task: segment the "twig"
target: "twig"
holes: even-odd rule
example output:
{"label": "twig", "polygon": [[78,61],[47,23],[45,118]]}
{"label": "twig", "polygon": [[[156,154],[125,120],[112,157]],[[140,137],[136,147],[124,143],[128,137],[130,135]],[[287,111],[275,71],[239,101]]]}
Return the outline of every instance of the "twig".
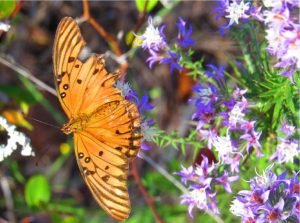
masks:
{"label": "twig", "polygon": [[[140,151],[139,156],[143,159],[148,163],[161,174],[173,184],[185,194],[188,194],[189,192],[185,186],[184,186],[170,174],[164,169],[149,157],[142,152],[141,153]],[[206,213],[218,223],[224,223],[224,222],[220,217],[209,210],[205,210]]]}
{"label": "twig", "polygon": [[[113,35],[109,33],[98,23],[96,21],[90,14],[88,0],[82,0],[83,4],[83,16],[94,29],[98,32],[100,36],[104,38],[111,47],[113,52],[118,56],[120,56],[123,54],[116,39]],[[121,64],[119,70],[120,68],[121,77],[121,79],[126,72],[128,67],[128,62]]]}
{"label": "twig", "polygon": [[7,209],[7,215],[9,222],[14,223],[16,222],[16,219],[14,215],[14,207],[12,195],[9,184],[8,180],[5,176],[1,176],[0,178],[0,182],[4,197]]}
{"label": "twig", "polygon": [[8,57],[4,55],[0,55],[0,63],[6,66],[12,70],[13,70],[19,74],[27,78],[37,85],[39,88],[44,90],[54,95],[55,96],[57,95],[55,89],[41,81],[34,76],[25,68],[19,65],[13,61],[9,60],[9,58]]}
{"label": "twig", "polygon": [[134,178],[136,183],[137,183],[139,189],[153,213],[157,223],[163,223],[163,221],[158,213],[154,204],[153,198],[149,195],[147,191],[143,185],[143,184],[139,175],[136,160],[134,160],[131,164],[132,169],[131,167],[132,174]]}

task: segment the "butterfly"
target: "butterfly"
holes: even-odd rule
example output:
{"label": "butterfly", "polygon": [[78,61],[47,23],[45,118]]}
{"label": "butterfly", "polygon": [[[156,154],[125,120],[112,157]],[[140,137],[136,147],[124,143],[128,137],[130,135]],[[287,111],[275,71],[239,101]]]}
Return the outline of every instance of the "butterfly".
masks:
{"label": "butterfly", "polygon": [[61,129],[66,134],[74,133],[74,149],[77,162],[82,176],[98,204],[109,214],[116,220],[121,221],[129,217],[131,209],[127,186],[127,180],[129,161],[136,157],[141,145],[142,135],[140,130],[141,120],[137,106],[123,97],[120,90],[115,87],[115,83],[120,77],[120,72],[110,73],[106,70],[103,56],[95,54],[91,56],[85,61],[79,60],[79,55],[85,44],[78,25],[75,20],[70,17],[65,17],[60,22],[57,29],[54,44],[53,53],[54,75],[56,90],[61,105],[69,120]]}

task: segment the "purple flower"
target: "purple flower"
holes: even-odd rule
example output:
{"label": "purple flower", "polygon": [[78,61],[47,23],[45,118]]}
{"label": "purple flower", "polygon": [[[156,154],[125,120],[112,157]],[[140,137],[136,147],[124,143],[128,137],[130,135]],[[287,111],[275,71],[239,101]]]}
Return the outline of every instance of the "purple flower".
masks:
{"label": "purple flower", "polygon": [[212,11],[212,13],[216,13],[217,14],[216,16],[216,20],[218,20],[222,17],[226,15],[225,9],[226,10],[228,8],[229,4],[229,0],[222,0],[215,2],[217,3],[217,7],[215,7]]}
{"label": "purple flower", "polygon": [[215,117],[215,113],[214,109],[210,106],[207,107],[202,109],[199,109],[193,114],[192,119],[198,121],[196,129],[199,130],[203,127],[203,125],[211,123],[212,119],[213,121]]}
{"label": "purple flower", "polygon": [[175,173],[180,176],[181,176],[181,181],[186,185],[187,185],[187,181],[195,179],[194,178],[194,170],[193,166],[189,166],[191,167],[186,168],[183,166],[181,166],[182,170],[178,172]]}
{"label": "purple flower", "polygon": [[260,137],[262,132],[258,132],[252,131],[251,133],[247,133],[241,136],[240,139],[243,139],[247,141],[246,148],[246,149],[249,153],[249,148],[252,147],[256,150],[257,154],[257,157],[259,157],[263,155],[259,148],[261,148],[261,144],[259,142]]}
{"label": "purple flower", "polygon": [[233,158],[229,157],[227,157],[226,161],[225,159],[225,164],[229,165],[230,167],[230,169],[232,173],[236,172],[238,173],[240,172],[239,167],[241,158],[242,160],[242,155],[240,154],[235,154]]}
{"label": "purple flower", "polygon": [[187,194],[181,195],[182,201],[181,199],[181,204],[185,204],[188,205],[188,211],[191,218],[193,218],[192,211],[195,206],[199,209],[202,210],[206,210],[211,209],[215,214],[219,214],[219,211],[216,205],[216,202],[215,197],[216,193],[211,193],[211,191],[205,187],[193,187],[189,194]]}
{"label": "purple flower", "polygon": [[238,100],[239,98],[243,97],[243,96],[248,90],[247,89],[241,90],[240,88],[236,88],[233,93],[232,96],[234,100]]}
{"label": "purple flower", "polygon": [[295,132],[295,126],[289,125],[285,120],[281,126],[281,130],[280,128],[281,132],[282,132],[287,136],[285,137],[289,137],[292,136]]}
{"label": "purple flower", "polygon": [[218,68],[214,65],[212,64],[208,64],[210,65],[206,65],[211,69],[206,71],[205,70],[205,74],[210,78],[214,78],[215,80],[219,80],[223,78],[225,74],[224,72],[225,66],[221,66]]}
{"label": "purple flower", "polygon": [[208,140],[207,146],[210,150],[212,147],[212,143],[216,138],[218,136],[217,131],[215,128],[211,130],[212,129],[207,130],[203,130],[199,128],[199,130],[197,127],[197,129],[201,135],[201,140]]}
{"label": "purple flower", "polygon": [[182,48],[187,47],[195,44],[195,42],[194,40],[190,38],[190,36],[192,33],[192,26],[190,25],[188,26],[186,21],[180,17],[179,18],[179,22],[176,23],[176,24],[178,28],[178,34],[177,41]]}
{"label": "purple flower", "polygon": [[173,72],[175,68],[179,71],[185,69],[179,64],[180,56],[175,53],[171,52],[173,51],[168,51],[169,57],[166,57],[161,60],[160,63],[164,64],[168,64],[170,65],[170,69],[171,73]]}
{"label": "purple flower", "polygon": [[155,107],[149,103],[149,98],[148,94],[144,94],[142,98],[136,103],[138,106],[138,108],[140,112],[145,111],[149,111],[153,109]]}
{"label": "purple flower", "polygon": [[229,172],[225,170],[223,176],[219,177],[216,178],[216,182],[220,183],[228,193],[232,193],[231,186],[230,188],[230,183],[235,181],[239,179],[239,176],[230,176],[229,178],[228,173]]}
{"label": "purple flower", "polygon": [[194,103],[197,108],[196,112],[193,114],[192,119],[194,120],[198,120],[197,130],[200,130],[204,124],[209,123],[214,119],[215,115],[214,116],[215,111],[213,106],[217,100],[218,98],[218,94],[217,89],[214,85],[210,84],[209,86],[203,86],[200,84],[198,85],[193,87],[193,90],[197,93],[196,97],[189,100],[189,102],[190,102]]}
{"label": "purple flower", "polygon": [[[234,201],[233,201],[230,209],[233,214],[241,217],[243,222],[248,222],[245,220],[252,220],[249,222],[257,222],[261,223],[265,222],[269,222],[273,223],[278,222],[282,222],[290,217],[297,218],[297,210],[295,207],[300,198],[299,194],[299,190],[300,186],[297,180],[297,175],[295,174],[292,178],[288,179],[286,173],[277,176],[272,172],[270,168],[267,168],[260,177],[260,175],[250,180],[250,186],[251,190],[240,191]],[[294,185],[298,185],[298,189],[294,192],[292,189]]]}
{"label": "purple flower", "polygon": [[292,7],[296,7],[299,11],[299,1],[297,5],[292,1],[287,4],[287,1],[277,1],[276,3],[272,2],[272,4],[266,5],[270,7],[269,10],[264,10],[264,22],[267,27],[266,34],[267,32],[266,38],[268,42],[268,46],[267,49],[271,55],[276,56],[279,62],[274,67],[284,68],[281,74],[288,77],[293,83],[293,76],[296,71],[300,68],[300,57],[298,52],[300,51],[300,26],[299,21],[293,21],[292,11]]}
{"label": "purple flower", "polygon": [[215,103],[218,99],[218,95],[217,88],[212,84],[209,85],[209,86],[205,86],[200,84],[191,88],[196,92],[198,97],[195,98],[190,101],[195,101],[195,105],[201,110],[206,108],[205,107],[209,106]]}
{"label": "purple flower", "polygon": [[274,207],[269,204],[265,205],[264,205],[258,209],[265,211],[259,217],[260,219],[264,219],[269,221],[267,222],[271,222],[273,223],[278,222],[282,220],[286,220],[289,216],[288,214],[283,211],[284,205],[284,201],[281,197],[279,201]]}
{"label": "purple flower", "polygon": [[195,171],[195,175],[197,175],[199,183],[200,182],[204,185],[210,188],[210,185],[213,179],[209,175],[214,169],[215,168],[214,165],[210,165],[207,157],[202,155],[203,159],[200,165],[197,166]]}
{"label": "purple flower", "polygon": [[281,143],[280,143],[277,145],[275,153],[274,153],[270,156],[270,160],[275,160],[273,159],[277,158],[279,164],[290,162],[293,162],[295,157],[299,156],[299,147],[297,142],[296,141],[288,140],[281,139]]}
{"label": "purple flower", "polygon": [[256,121],[250,121],[245,120],[241,121],[240,125],[240,129],[245,131],[243,132],[246,133],[254,131],[254,126]]}
{"label": "purple flower", "polygon": [[151,69],[155,63],[160,61],[164,58],[164,54],[156,52],[157,51],[149,51],[150,55],[146,61],[149,63],[149,68]]}

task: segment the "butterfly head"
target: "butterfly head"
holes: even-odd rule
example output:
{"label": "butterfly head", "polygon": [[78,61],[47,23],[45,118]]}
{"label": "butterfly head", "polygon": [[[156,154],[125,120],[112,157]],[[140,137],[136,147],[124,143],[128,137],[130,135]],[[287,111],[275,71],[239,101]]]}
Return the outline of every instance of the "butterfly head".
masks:
{"label": "butterfly head", "polygon": [[67,135],[72,133],[73,132],[79,131],[85,128],[89,120],[89,116],[88,116],[84,114],[80,114],[75,117],[71,118],[68,123],[64,124],[62,128],[61,129],[63,133],[67,134]]}
{"label": "butterfly head", "polygon": [[65,123],[61,129],[62,132],[67,135],[72,133],[74,131],[71,126],[70,123],[66,123],[66,125]]}

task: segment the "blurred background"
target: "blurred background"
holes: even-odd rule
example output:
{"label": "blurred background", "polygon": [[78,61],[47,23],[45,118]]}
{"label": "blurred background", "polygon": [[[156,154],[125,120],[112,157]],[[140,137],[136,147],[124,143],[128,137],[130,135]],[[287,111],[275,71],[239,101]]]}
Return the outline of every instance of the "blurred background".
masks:
{"label": "blurred background", "polygon": [[[67,120],[57,98],[31,79],[36,78],[54,90],[52,55],[52,50],[55,33],[59,21],[66,16],[80,19],[83,15],[83,3],[79,1],[2,1],[0,3],[0,21],[9,21],[11,26],[8,32],[0,31],[0,114],[13,124],[18,125],[18,130],[30,138],[35,156],[23,157],[17,149],[11,156],[0,163],[0,177],[1,181],[0,198],[0,222],[114,222],[97,204],[90,193],[81,176],[73,152],[72,136],[66,136],[59,129]],[[196,42],[194,59],[204,58],[204,66],[211,63],[222,65],[236,52],[235,45],[228,37],[219,35],[218,28],[222,21],[217,21],[211,11],[216,4],[212,1],[171,1],[163,0],[158,2],[150,12],[139,11],[135,1],[88,1],[91,16],[109,33],[116,38],[122,53],[128,53],[126,72],[126,79],[139,96],[149,93],[151,103],[155,106],[150,115],[161,129],[168,131],[178,130],[179,134],[185,136],[187,129],[187,124],[195,108],[186,102],[192,97],[192,86],[196,84],[192,77],[182,72],[175,72],[171,75],[167,65],[156,65],[150,70],[146,61],[148,54],[141,48],[131,46],[129,39],[133,32],[141,35],[145,29],[149,15],[156,16],[158,23],[167,25],[165,32],[168,39],[177,35],[176,21],[181,17],[194,27],[192,37]],[[179,204],[181,192],[164,176],[142,159],[137,158],[129,174],[129,190],[132,207],[131,217],[125,222],[215,222],[211,217],[204,213],[192,219],[187,215],[187,206]],[[193,152],[186,149],[186,153],[170,148],[161,149],[151,143],[151,150],[145,152],[155,163],[179,180],[173,173],[180,170],[180,164],[192,164],[194,160]],[[90,52],[105,54],[107,69],[112,72],[120,66],[115,59],[116,54],[105,39],[87,22],[81,22],[80,28]],[[228,200],[223,201],[222,219],[226,222],[233,222],[228,210]],[[1,132],[1,142],[6,142],[8,136]],[[142,194],[141,184],[148,195]],[[148,198],[153,205],[154,211],[149,205]],[[47,123],[57,127],[52,127],[40,122]]]}

